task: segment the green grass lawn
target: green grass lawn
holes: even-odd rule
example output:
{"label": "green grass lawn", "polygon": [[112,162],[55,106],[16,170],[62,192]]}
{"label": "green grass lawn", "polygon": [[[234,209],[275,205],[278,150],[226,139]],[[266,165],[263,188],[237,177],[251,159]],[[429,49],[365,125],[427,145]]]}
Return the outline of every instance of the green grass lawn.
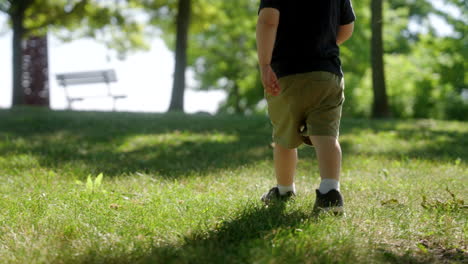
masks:
{"label": "green grass lawn", "polygon": [[[270,124],[265,116],[207,116],[203,115],[75,112],[52,111],[32,108],[0,110],[0,263],[460,263],[467,262],[468,207],[468,123],[427,120],[387,120],[343,119],[340,139],[343,151],[342,187],[347,213],[346,217],[316,216],[311,213],[319,178],[316,159],[312,148],[302,146],[296,179],[298,195],[294,201],[269,207],[263,206],[258,197],[275,184],[273,173]],[[102,173],[102,182],[95,178]]]}

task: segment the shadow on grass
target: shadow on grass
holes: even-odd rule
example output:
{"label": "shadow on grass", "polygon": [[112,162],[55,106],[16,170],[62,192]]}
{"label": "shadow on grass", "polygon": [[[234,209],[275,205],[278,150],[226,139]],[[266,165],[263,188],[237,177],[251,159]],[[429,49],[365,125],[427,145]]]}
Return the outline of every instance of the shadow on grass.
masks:
{"label": "shadow on grass", "polygon": [[381,255],[377,255],[386,263],[396,264],[407,263],[417,264],[436,263],[467,263],[468,257],[468,253],[467,253],[461,249],[443,250],[445,249],[429,249],[426,253],[404,252],[395,252],[391,250],[385,249],[381,249],[377,252]]}
{"label": "shadow on grass", "polygon": [[[35,158],[42,168],[55,170],[64,168],[65,171],[85,178],[87,174],[97,174],[102,172],[109,176],[123,175],[138,172],[171,178],[229,170],[271,159],[271,129],[267,116],[216,116],[173,114],[116,113],[51,111],[32,108],[20,108],[0,112],[0,155],[7,156],[27,155]],[[468,136],[464,132],[436,129],[423,123],[412,126],[410,122],[392,120],[382,121],[349,119],[342,122],[342,134],[352,136],[342,142],[343,152],[350,156],[354,154],[377,155],[398,159],[409,158],[450,161],[468,156]],[[366,137],[366,133],[377,133],[383,131],[393,131],[397,136],[411,144],[420,140],[425,140],[424,144],[411,146],[406,150],[384,149],[379,152],[371,152],[372,146],[366,146],[364,152],[355,149],[352,137]],[[303,150],[304,158],[313,154],[313,150]],[[401,123],[407,124],[404,129],[395,129]],[[392,144],[391,138],[386,140],[385,144]],[[220,135],[220,139],[213,138],[213,135]]]}
{"label": "shadow on grass", "polygon": [[378,251],[378,256],[384,263],[399,264],[403,263],[420,264],[424,264],[428,263],[426,258],[421,258],[423,257],[418,258],[408,253],[408,252],[400,254],[397,254],[389,250],[385,249],[381,249],[379,250]]}
{"label": "shadow on grass", "polygon": [[[404,141],[406,146],[396,149],[390,146],[386,149],[377,152],[373,152],[371,147],[363,151],[355,150],[352,138],[341,142],[344,151],[353,154],[363,154],[383,156],[396,159],[418,159],[436,161],[452,162],[459,158],[462,163],[467,163],[468,149],[464,146],[468,145],[468,127],[466,123],[461,122],[457,122],[458,126],[457,129],[440,127],[448,121],[418,120],[410,120],[406,121],[394,120],[378,120],[356,119],[343,120],[342,131],[343,135],[349,134],[359,136],[363,133],[371,134],[386,133],[395,135],[395,140]],[[390,139],[382,138],[382,144],[391,144]],[[456,122],[449,122],[452,126]],[[418,143],[424,142],[423,145]]]}
{"label": "shadow on grass", "polygon": [[269,122],[263,117],[246,118],[233,116],[229,117],[216,117],[201,115],[167,114],[145,114],[125,113],[67,112],[42,111],[36,112],[19,109],[17,113],[8,114],[0,112],[0,117],[5,121],[0,124],[0,139],[4,142],[0,147],[0,155],[11,156],[27,154],[34,157],[41,167],[51,169],[74,168],[73,174],[103,173],[108,176],[113,176],[138,172],[151,174],[169,178],[180,177],[195,173],[205,173],[233,169],[271,158]]}
{"label": "shadow on grass", "polygon": [[254,248],[270,251],[275,247],[271,244],[275,234],[275,230],[281,228],[294,228],[312,216],[300,211],[295,211],[286,213],[284,202],[276,205],[265,207],[246,208],[237,218],[224,222],[215,228],[204,233],[196,233],[186,236],[181,246],[167,246],[157,247],[153,249],[151,255],[139,261],[139,263],[252,263],[251,255]]}
{"label": "shadow on grass", "polygon": [[396,151],[386,153],[395,157],[401,157],[403,154],[410,158],[414,158],[430,160],[447,161],[453,161],[459,158],[464,158],[463,162],[467,162],[466,157],[468,157],[468,150],[466,147],[468,144],[468,134],[459,132],[445,131],[427,131],[423,132],[416,130],[403,129],[396,132],[401,139],[408,139],[409,142],[416,142],[419,140],[427,140],[431,142],[419,147],[412,147],[411,150],[403,153]]}
{"label": "shadow on grass", "polygon": [[[74,167],[74,171],[97,174],[101,172],[108,176],[113,176],[138,172],[170,178],[183,176],[193,173],[207,173],[233,169],[267,159],[271,156],[268,145],[257,142],[242,144],[242,136],[238,140],[231,142],[220,142],[181,140],[174,144],[161,142],[156,145],[140,147],[130,151],[120,151],[110,147],[94,145],[85,139],[68,140],[67,144],[59,144],[55,145],[48,140],[32,146],[5,148],[0,149],[0,155],[4,155],[16,153],[32,154],[39,162],[42,167],[54,169],[65,167]],[[118,138],[109,143],[119,145]]]}

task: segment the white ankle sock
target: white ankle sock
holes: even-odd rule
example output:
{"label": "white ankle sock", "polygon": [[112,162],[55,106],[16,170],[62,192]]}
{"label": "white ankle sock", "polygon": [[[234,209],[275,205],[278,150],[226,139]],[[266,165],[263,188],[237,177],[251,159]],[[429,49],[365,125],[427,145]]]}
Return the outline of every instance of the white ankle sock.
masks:
{"label": "white ankle sock", "polygon": [[319,189],[320,193],[325,194],[334,189],[338,191],[340,190],[340,185],[339,181],[332,179],[322,179],[320,184]]}
{"label": "white ankle sock", "polygon": [[293,182],[293,184],[289,186],[285,186],[278,184],[277,185],[280,195],[283,195],[290,191],[293,191],[291,192],[295,193],[295,185]]}

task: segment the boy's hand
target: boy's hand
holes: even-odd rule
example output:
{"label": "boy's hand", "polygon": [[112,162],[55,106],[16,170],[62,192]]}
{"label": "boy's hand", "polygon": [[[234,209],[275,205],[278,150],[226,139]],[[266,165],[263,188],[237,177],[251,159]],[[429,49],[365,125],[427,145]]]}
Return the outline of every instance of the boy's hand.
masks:
{"label": "boy's hand", "polygon": [[262,83],[266,92],[267,93],[273,96],[276,96],[280,94],[281,90],[278,79],[275,73],[271,67],[270,65],[262,65],[260,66],[261,72]]}

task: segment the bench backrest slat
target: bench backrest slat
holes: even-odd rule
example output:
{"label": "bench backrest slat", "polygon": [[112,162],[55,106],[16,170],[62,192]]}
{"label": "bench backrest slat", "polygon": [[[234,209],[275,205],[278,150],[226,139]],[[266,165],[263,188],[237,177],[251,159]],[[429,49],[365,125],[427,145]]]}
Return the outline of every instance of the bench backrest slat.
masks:
{"label": "bench backrest slat", "polygon": [[105,83],[116,82],[117,78],[114,70],[107,70],[103,71],[81,72],[61,74],[57,74],[56,77],[59,82],[61,86],[76,85],[82,84],[101,83]]}
{"label": "bench backrest slat", "polygon": [[107,83],[114,82],[111,80],[107,80],[103,78],[84,78],[80,79],[65,79],[59,80],[60,85],[64,86],[65,85],[75,85],[84,84],[103,83]]}

